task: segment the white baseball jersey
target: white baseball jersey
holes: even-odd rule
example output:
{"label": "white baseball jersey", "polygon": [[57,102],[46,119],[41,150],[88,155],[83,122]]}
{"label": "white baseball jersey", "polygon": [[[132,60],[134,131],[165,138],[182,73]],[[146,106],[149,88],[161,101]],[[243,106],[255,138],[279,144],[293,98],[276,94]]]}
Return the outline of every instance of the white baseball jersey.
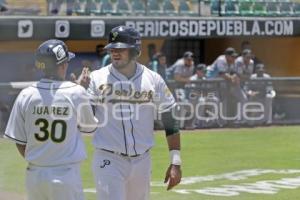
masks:
{"label": "white baseball jersey", "polygon": [[209,78],[214,78],[219,77],[219,73],[227,73],[234,68],[234,65],[232,64],[228,64],[226,59],[225,55],[220,55],[213,63],[212,65],[208,67],[206,77]]}
{"label": "white baseball jersey", "polygon": [[184,58],[180,58],[182,59],[177,60],[173,66],[175,66],[174,74],[177,74],[183,77],[187,77],[187,78],[192,76],[194,72],[194,64],[193,64],[190,66],[189,67],[185,66],[184,62]]}
{"label": "white baseball jersey", "polygon": [[86,158],[85,148],[79,130],[83,132],[92,132],[96,127],[97,120],[94,117],[91,106],[86,106],[90,104],[86,92],[84,88],[74,83],[66,81],[54,81],[46,79],[42,80],[31,86],[22,90],[15,101],[5,132],[5,136],[13,140],[19,144],[26,145],[25,154],[25,159],[30,163],[39,166],[54,166],[79,162]]}
{"label": "white baseball jersey", "polygon": [[88,91],[93,99],[93,103],[97,104],[95,114],[101,125],[98,127],[97,131],[94,135],[93,143],[96,148],[109,150],[130,155],[142,154],[154,145],[153,132],[154,120],[157,111],[161,113],[170,110],[175,104],[175,100],[161,76],[142,65],[137,63],[136,72],[133,77],[129,79],[120,73],[111,65],[92,72],[90,76],[91,80]]}
{"label": "white baseball jersey", "polygon": [[[269,92],[274,91],[273,86],[271,81],[269,82],[258,82],[256,83],[258,91],[260,89],[267,91],[265,92],[267,93],[271,93]],[[269,74],[265,73],[264,72],[261,78],[271,78],[271,76]],[[260,77],[257,77],[257,73],[253,74],[250,77],[250,79],[256,79]],[[263,88],[265,89],[262,89]]]}
{"label": "white baseball jersey", "polygon": [[254,73],[254,62],[251,58],[248,65],[246,65],[244,61],[243,56],[239,56],[235,61],[235,69],[234,71],[240,75],[245,75],[252,76],[250,75]]}

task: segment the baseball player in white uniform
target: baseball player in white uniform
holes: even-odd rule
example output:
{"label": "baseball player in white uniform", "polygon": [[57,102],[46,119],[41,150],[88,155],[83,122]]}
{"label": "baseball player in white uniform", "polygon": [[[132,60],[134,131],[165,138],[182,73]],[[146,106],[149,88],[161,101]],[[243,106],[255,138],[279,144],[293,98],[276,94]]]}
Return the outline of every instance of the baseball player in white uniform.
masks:
{"label": "baseball player in white uniform", "polygon": [[252,52],[250,49],[244,49],[241,56],[237,57],[237,58],[235,61],[235,67],[234,71],[238,74],[242,81],[244,81],[250,78],[250,77],[254,72],[254,62],[252,58],[253,57]]}
{"label": "baseball player in white uniform", "polygon": [[[228,116],[229,110],[226,105],[230,104],[227,102],[232,102],[231,95],[233,95],[237,101],[238,102],[242,104],[246,103],[247,101],[247,96],[241,87],[240,82],[240,78],[235,71],[235,60],[237,56],[237,54],[234,48],[230,47],[229,47],[224,51],[224,55],[220,55],[213,63],[212,65],[207,68],[207,72],[206,75],[208,79],[213,78],[220,77],[227,81],[228,85],[227,84],[228,88],[223,88],[220,92],[220,99],[221,99],[224,106],[223,107],[223,113],[225,113],[225,116]],[[239,120],[241,121],[244,119],[240,118]],[[221,85],[222,88],[225,85]]]}
{"label": "baseball player in white uniform", "polygon": [[86,158],[86,154],[84,144],[79,131],[84,132],[90,132],[94,131],[97,125],[97,121],[94,117],[86,91],[82,86],[64,80],[69,60],[75,55],[69,52],[66,45],[61,40],[48,40],[40,45],[36,52],[36,66],[45,70],[45,78],[27,88],[23,89],[18,96],[14,104],[5,132],[5,136],[15,142],[20,153],[25,159],[29,163],[26,172],[26,184],[28,200],[84,200],[80,174],[80,162]]}
{"label": "baseball player in white uniform", "polygon": [[95,114],[101,124],[94,135],[93,142],[95,149],[93,168],[95,178],[98,200],[149,200],[150,190],[151,162],[150,157],[150,150],[154,144],[154,136],[153,132],[154,120],[157,111],[161,113],[163,123],[165,127],[170,153],[170,165],[166,173],[165,181],[170,189],[178,184],[181,180],[180,137],[178,125],[171,113],[171,109],[175,106],[175,101],[171,93],[160,75],[150,70],[146,67],[136,62],[136,58],[140,55],[141,41],[139,33],[132,28],[124,26],[119,26],[112,29],[109,35],[109,44],[105,47],[111,54],[112,64],[98,70],[92,72],[90,76],[91,81],[88,91],[92,97],[92,101],[95,106]]}
{"label": "baseball player in white uniform", "polygon": [[[250,97],[250,100],[253,101],[262,103],[264,108],[264,115],[262,119],[258,121],[251,122],[252,124],[255,123],[262,123],[271,124],[272,122],[272,108],[273,100],[276,96],[276,92],[273,87],[271,81],[254,81],[250,82],[246,82],[245,87],[245,89]],[[265,73],[265,68],[264,64],[261,63],[256,65],[256,73],[252,74],[250,78],[250,80],[255,80],[261,78],[263,78],[268,79],[272,77],[269,74]]]}

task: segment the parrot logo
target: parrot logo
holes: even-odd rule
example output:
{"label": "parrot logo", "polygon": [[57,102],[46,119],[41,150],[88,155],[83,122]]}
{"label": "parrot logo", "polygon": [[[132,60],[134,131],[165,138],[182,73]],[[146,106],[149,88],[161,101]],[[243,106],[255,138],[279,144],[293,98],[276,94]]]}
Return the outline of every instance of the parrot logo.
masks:
{"label": "parrot logo", "polygon": [[118,34],[118,32],[113,32],[112,35],[112,41],[113,41],[117,38]]}
{"label": "parrot logo", "polygon": [[104,168],[106,165],[110,165],[110,160],[104,159],[103,161],[103,165],[100,165],[100,168]]}

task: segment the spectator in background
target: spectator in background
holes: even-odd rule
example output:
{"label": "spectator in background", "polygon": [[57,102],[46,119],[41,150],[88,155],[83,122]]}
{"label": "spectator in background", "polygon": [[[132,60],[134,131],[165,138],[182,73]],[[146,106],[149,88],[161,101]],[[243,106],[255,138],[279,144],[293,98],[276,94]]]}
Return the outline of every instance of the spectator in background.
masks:
{"label": "spectator in background", "polygon": [[232,73],[234,69],[235,60],[238,55],[233,47],[228,47],[224,52],[224,54],[219,56],[213,63],[213,64],[207,67],[207,72],[206,74],[207,78],[214,78],[221,77],[232,82],[235,75],[236,74],[232,74]]}
{"label": "spectator in background", "polygon": [[157,49],[155,44],[154,43],[150,43],[150,45],[149,43],[147,47],[148,49],[148,62],[147,66],[149,67],[152,66],[152,62],[155,61],[155,56],[157,52]]}
{"label": "spectator in background", "polygon": [[[166,57],[164,53],[158,52],[153,56],[153,60],[152,61],[148,67],[153,71],[157,72],[166,82],[167,86],[168,85],[167,80],[167,75],[166,71],[168,67],[167,65],[167,61]],[[156,120],[154,126],[156,130],[160,130],[163,129],[163,125],[162,121]]]}
{"label": "spectator in background", "polygon": [[150,67],[151,69],[152,70],[156,72],[161,75],[161,76],[166,82],[167,77],[166,76],[166,71],[168,67],[167,65],[167,61],[166,57],[164,53],[158,52],[160,53],[156,53]]}
{"label": "spectator in background", "polygon": [[99,69],[109,64],[110,64],[111,61],[110,56],[104,48],[104,45],[102,44],[100,44],[96,46],[96,55],[97,57],[93,64],[93,68],[95,69]]}
{"label": "spectator in background", "polygon": [[[264,115],[263,119],[256,123],[268,124],[272,124],[272,104],[273,100],[276,95],[276,93],[274,89],[273,90],[272,82],[270,81],[255,81],[250,83],[245,86],[245,89],[250,97],[250,101],[258,102],[262,103],[264,110]],[[271,77],[269,74],[265,73],[264,64],[259,64],[256,66],[257,72],[251,75],[250,80],[254,80],[258,78],[265,78],[267,79]],[[256,114],[260,114],[258,113],[254,113],[254,115]]]}
{"label": "spectator in background", "polygon": [[171,66],[175,68],[174,74],[174,78],[177,82],[185,84],[190,82],[190,78],[194,73],[194,54],[190,51],[186,51],[183,56],[183,57],[179,59]]}
{"label": "spectator in background", "polygon": [[[199,106],[195,108],[196,116],[199,118],[195,118],[194,122],[196,126],[200,128],[207,127],[214,127],[216,126],[221,127],[224,125],[224,121],[219,118],[215,118],[215,116],[213,116],[209,113],[218,113],[218,111],[214,110],[217,108],[211,104],[218,105],[220,104],[220,99],[218,93],[219,88],[219,84],[215,82],[201,81],[203,82],[199,82],[196,84],[191,84],[194,89],[194,91],[190,93],[193,94],[197,94],[196,100],[195,102]],[[192,82],[193,81],[198,80],[205,80],[208,78],[204,75],[206,74],[207,66],[204,64],[198,64],[196,67],[196,74],[191,77]],[[191,94],[190,96],[191,100],[193,97]],[[193,100],[190,101],[193,102]],[[208,103],[210,104],[205,104]]]}
{"label": "spectator in background", "polygon": [[235,67],[234,71],[238,74],[241,80],[244,81],[250,78],[250,77],[254,72],[254,62],[252,58],[252,51],[249,49],[244,49],[241,56],[238,57],[235,61]]}
{"label": "spectator in background", "polygon": [[202,63],[201,63],[197,65],[196,68],[196,73],[190,77],[191,82],[192,81],[199,80],[204,80],[206,79],[205,75],[206,69],[206,65]]}
{"label": "spectator in background", "polygon": [[[229,113],[233,114],[236,108],[237,108],[237,104],[232,105],[232,98],[230,97],[234,96],[238,103],[244,104],[247,100],[247,97],[240,84],[240,79],[236,73],[234,72],[234,68],[235,60],[238,54],[236,52],[234,48],[230,47],[228,47],[224,52],[224,54],[219,56],[213,63],[212,65],[207,68],[207,72],[206,74],[207,78],[215,78],[220,77],[224,79],[228,82],[228,87],[227,89],[225,85],[221,85],[220,93],[219,93],[221,101],[223,102],[223,109],[222,113],[226,115],[228,118],[229,111],[232,111]],[[242,116],[238,116],[238,122],[239,120],[242,124]],[[230,106],[235,106],[231,108]]]}
{"label": "spectator in background", "polygon": [[[204,105],[198,105],[200,104],[204,104],[205,100],[206,92],[207,92],[205,87],[206,83],[204,82],[193,82],[195,83],[190,83],[185,85],[185,88],[187,92],[189,101],[192,103],[193,107],[192,111],[191,109],[191,114],[193,117],[185,122],[185,129],[192,130],[197,127],[201,126],[202,127],[200,124],[200,120],[198,118],[197,120],[197,115],[200,116],[203,117],[205,109]],[[206,65],[204,64],[198,64],[196,67],[196,73],[192,76],[190,78],[191,81],[195,81],[204,80],[206,79],[205,75]]]}
{"label": "spectator in background", "polygon": [[[252,46],[251,47],[251,43],[248,41],[243,41],[241,44],[241,52],[242,52],[246,49],[248,49],[252,51]],[[253,72],[254,72],[256,71],[255,66],[256,68],[257,64],[262,63],[255,55],[254,53],[253,55],[253,51],[252,54],[252,59],[254,63],[254,67]]]}
{"label": "spectator in background", "polygon": [[185,118],[186,116],[190,116],[192,115],[192,111],[190,106],[188,106],[189,102],[188,96],[190,95],[186,92],[189,92],[184,89],[185,84],[190,83],[190,79],[194,72],[194,56],[192,52],[188,51],[186,51],[183,56],[183,57],[177,60],[170,69],[174,69],[174,79],[177,83],[175,88],[175,97],[178,102],[180,102],[181,105],[178,106],[179,117],[180,116],[182,120],[180,120],[180,126],[181,128],[185,127],[186,129],[190,129],[190,125],[185,123]]}

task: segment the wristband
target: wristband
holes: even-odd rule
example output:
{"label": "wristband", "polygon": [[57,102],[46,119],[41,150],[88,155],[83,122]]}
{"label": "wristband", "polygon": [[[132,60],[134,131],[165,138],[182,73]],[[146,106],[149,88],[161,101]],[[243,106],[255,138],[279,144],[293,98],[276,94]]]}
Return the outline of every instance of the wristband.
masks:
{"label": "wristband", "polygon": [[176,165],[181,165],[181,163],[180,150],[172,150],[168,153],[170,153],[170,158],[171,164]]}

